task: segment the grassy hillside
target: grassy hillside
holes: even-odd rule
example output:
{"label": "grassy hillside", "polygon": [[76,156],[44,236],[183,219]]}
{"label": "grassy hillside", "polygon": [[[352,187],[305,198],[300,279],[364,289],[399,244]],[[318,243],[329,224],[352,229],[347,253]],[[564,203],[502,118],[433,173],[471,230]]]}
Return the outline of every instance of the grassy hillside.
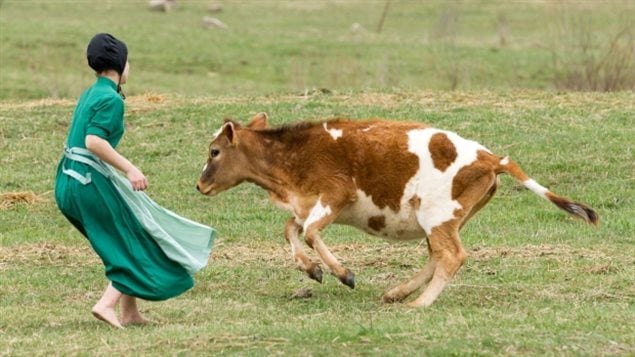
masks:
{"label": "grassy hillside", "polygon": [[[85,64],[85,45],[96,32],[111,32],[129,44],[132,69],[128,94],[177,93],[190,96],[245,95],[298,92],[314,88],[340,90],[440,89],[523,88],[548,89],[592,82],[602,90],[604,81],[617,82],[611,75],[624,79],[624,88],[635,88],[635,36],[635,5],[632,1],[526,2],[490,1],[426,1],[392,0],[380,34],[378,28],[386,0],[288,0],[219,1],[223,6],[221,13],[208,13],[209,0],[180,1],[181,6],[169,13],[148,11],[147,0],[81,0],[77,1],[47,0],[3,0],[0,7],[0,99],[45,98],[76,98],[92,80],[92,74]],[[216,17],[227,25],[228,29],[208,29],[203,26],[203,16]]]}
{"label": "grassy hillside", "polygon": [[[144,170],[150,181],[149,194],[160,203],[188,217],[214,226],[221,232],[208,267],[196,276],[196,288],[175,299],[159,303],[142,303],[142,309],[157,325],[114,332],[90,316],[89,310],[105,285],[103,267],[84,239],[60,216],[51,194],[55,170],[74,103],[69,100],[3,102],[0,106],[0,193],[34,191],[42,201],[16,204],[0,212],[0,355],[99,354],[190,354],[417,355],[477,354],[498,355],[631,355],[635,352],[634,227],[635,202],[633,128],[634,95],[630,93],[604,94],[551,94],[538,91],[482,92],[397,91],[390,93],[317,94],[306,96],[228,96],[194,99],[171,95],[140,95],[127,99],[127,133],[119,149]],[[426,122],[480,141],[497,153],[510,155],[535,179],[559,193],[587,203],[599,211],[602,225],[597,229],[581,224],[504,177],[502,188],[492,202],[463,231],[462,238],[470,257],[460,273],[431,309],[417,310],[381,303],[381,294],[422,267],[427,248],[420,242],[393,245],[348,228],[331,226],[324,235],[325,242],[357,276],[358,286],[352,291],[328,275],[320,286],[295,269],[282,234],[287,214],[272,207],[263,191],[248,184],[210,199],[193,189],[205,159],[208,141],[225,116],[243,120],[260,111],[268,111],[274,125],[305,119],[333,116],[405,118]],[[311,288],[313,296],[303,299],[291,297],[300,288]]]}

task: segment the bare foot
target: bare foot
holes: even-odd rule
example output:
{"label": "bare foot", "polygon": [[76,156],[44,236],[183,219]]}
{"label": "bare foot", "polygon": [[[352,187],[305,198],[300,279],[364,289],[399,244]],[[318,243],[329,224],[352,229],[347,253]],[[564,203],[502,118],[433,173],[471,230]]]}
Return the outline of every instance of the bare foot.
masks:
{"label": "bare foot", "polygon": [[92,313],[94,317],[105,322],[118,329],[122,329],[124,328],[119,321],[117,317],[114,309],[106,307],[107,308],[98,307],[97,305],[92,308]]}
{"label": "bare foot", "polygon": [[141,325],[148,324],[153,323],[142,316],[140,312],[137,305],[137,300],[135,297],[123,294],[121,301],[122,323],[124,325]]}
{"label": "bare foot", "polygon": [[155,323],[153,321],[149,320],[144,317],[139,313],[129,316],[123,316],[122,319],[122,324],[123,326],[134,325],[143,325]]}

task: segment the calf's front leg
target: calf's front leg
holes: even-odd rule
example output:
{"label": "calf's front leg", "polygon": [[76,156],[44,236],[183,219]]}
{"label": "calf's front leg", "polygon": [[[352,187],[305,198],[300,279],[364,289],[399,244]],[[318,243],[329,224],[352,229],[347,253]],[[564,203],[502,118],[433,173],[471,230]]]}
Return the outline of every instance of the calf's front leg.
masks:
{"label": "calf's front leg", "polygon": [[285,237],[290,246],[292,255],[295,262],[299,269],[307,273],[309,277],[321,283],[323,275],[322,271],[319,265],[311,260],[306,254],[299,239],[299,235],[302,230],[302,226],[298,224],[292,216],[287,222],[285,228]]}
{"label": "calf's front leg", "polygon": [[344,284],[353,289],[355,285],[355,278],[353,273],[349,270],[343,267],[322,240],[320,236],[320,231],[333,222],[339,211],[336,205],[323,205],[319,199],[317,203],[313,208],[304,224],[305,238],[306,242],[313,250],[317,252],[323,263],[328,266],[333,274]]}

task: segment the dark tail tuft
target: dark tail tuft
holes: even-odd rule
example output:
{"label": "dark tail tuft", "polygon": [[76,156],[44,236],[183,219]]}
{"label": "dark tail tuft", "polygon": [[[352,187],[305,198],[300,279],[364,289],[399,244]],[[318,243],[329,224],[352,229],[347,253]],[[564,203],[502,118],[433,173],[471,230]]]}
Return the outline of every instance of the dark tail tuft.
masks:
{"label": "dark tail tuft", "polygon": [[571,201],[563,197],[554,194],[550,192],[546,194],[548,199],[558,207],[574,216],[582,219],[586,222],[595,226],[599,226],[599,217],[597,213],[591,208],[581,203]]}
{"label": "dark tail tuft", "polygon": [[574,202],[564,197],[556,195],[527,176],[522,170],[519,165],[511,160],[507,156],[499,161],[496,173],[508,173],[520,183],[538,195],[550,201],[558,207],[572,215],[581,219],[590,224],[597,226],[599,226],[599,216],[593,209],[581,203]]}

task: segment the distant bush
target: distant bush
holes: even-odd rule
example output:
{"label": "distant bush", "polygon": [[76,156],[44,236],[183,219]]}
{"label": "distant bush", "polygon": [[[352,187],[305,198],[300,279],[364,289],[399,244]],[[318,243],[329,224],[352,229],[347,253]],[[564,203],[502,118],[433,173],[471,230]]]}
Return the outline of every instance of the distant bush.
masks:
{"label": "distant bush", "polygon": [[612,91],[635,90],[635,39],[632,20],[616,21],[617,29],[612,36],[602,36],[594,30],[591,23],[583,17],[571,19],[562,17],[558,25],[559,32],[555,33],[554,40],[551,50],[553,61],[554,85],[561,90],[586,91]]}

